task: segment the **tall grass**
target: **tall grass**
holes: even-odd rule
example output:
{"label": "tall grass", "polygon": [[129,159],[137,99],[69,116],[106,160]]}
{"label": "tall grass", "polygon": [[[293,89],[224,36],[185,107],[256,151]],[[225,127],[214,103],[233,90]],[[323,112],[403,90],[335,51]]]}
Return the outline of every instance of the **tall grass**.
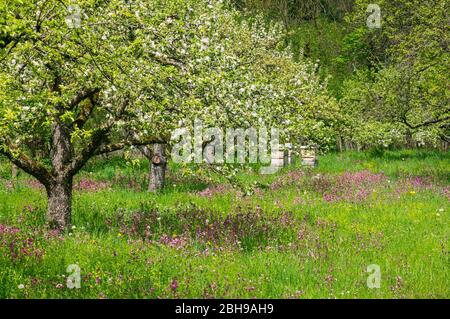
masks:
{"label": "tall grass", "polygon": [[[288,168],[272,176],[260,176],[250,171],[242,172],[238,177],[243,184],[254,185],[254,193],[247,195],[225,184],[221,177],[212,175],[204,178],[188,175],[180,179],[182,167],[171,166],[167,189],[158,195],[145,192],[147,164],[144,160],[131,165],[119,158],[92,161],[79,177],[74,197],[73,228],[66,234],[56,234],[45,227],[46,200],[43,190],[29,181],[30,177],[22,174],[12,184],[8,175],[9,164],[0,164],[0,298],[321,298],[449,298],[449,262],[449,154],[436,152],[398,151],[381,154],[357,153],[330,154],[320,157],[318,168],[306,169],[296,166]],[[66,288],[67,266],[75,263],[81,268],[81,289]],[[377,264],[381,270],[381,289],[368,289],[366,282],[368,277],[367,266]]]}

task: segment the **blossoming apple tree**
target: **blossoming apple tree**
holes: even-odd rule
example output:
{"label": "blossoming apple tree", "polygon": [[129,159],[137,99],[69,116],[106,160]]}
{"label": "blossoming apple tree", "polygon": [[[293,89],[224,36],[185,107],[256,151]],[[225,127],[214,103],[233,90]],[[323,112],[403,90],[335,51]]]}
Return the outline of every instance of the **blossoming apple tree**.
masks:
{"label": "blossoming apple tree", "polygon": [[[186,67],[201,41],[194,29],[184,29],[183,20],[194,21],[205,12],[205,1],[151,1],[77,1],[78,15],[73,14],[74,5],[68,1],[9,1],[1,7],[2,20],[8,28],[7,35],[8,40],[1,50],[0,95],[0,152],[22,169],[39,180],[45,187],[48,197],[48,219],[52,227],[62,229],[69,225],[71,217],[72,182],[74,176],[93,156],[122,149],[129,145],[144,145],[162,140],[166,127],[161,112],[169,108],[166,97],[177,93],[179,74],[189,77]],[[172,111],[164,116],[177,114]]]}
{"label": "blossoming apple tree", "polygon": [[322,121],[315,113],[327,110],[330,103],[311,65],[305,62],[293,62],[287,50],[280,49],[279,29],[262,27],[262,21],[238,22],[235,12],[225,6],[224,2],[203,0],[143,1],[106,0],[54,1],[35,0],[29,1],[9,0],[0,7],[3,40],[0,49],[0,153],[20,168],[40,181],[45,187],[48,198],[48,220],[51,227],[63,230],[70,224],[71,216],[73,178],[91,158],[97,155],[123,149],[131,145],[140,146],[170,142],[170,133],[176,127],[197,118],[210,125],[285,125],[288,139],[305,131],[303,120],[310,118],[316,124]]}

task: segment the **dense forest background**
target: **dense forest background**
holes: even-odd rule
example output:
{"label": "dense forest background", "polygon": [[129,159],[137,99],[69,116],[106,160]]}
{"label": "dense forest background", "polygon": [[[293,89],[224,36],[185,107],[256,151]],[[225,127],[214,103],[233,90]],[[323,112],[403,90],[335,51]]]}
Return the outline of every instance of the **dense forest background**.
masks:
{"label": "dense forest background", "polygon": [[355,6],[354,0],[339,0],[335,1],[327,0],[320,1],[278,0],[257,1],[251,0],[235,0],[235,5],[250,16],[256,12],[264,14],[269,21],[281,22],[284,27],[286,44],[290,45],[294,53],[294,57],[298,59],[302,56],[320,61],[321,67],[320,71],[323,76],[332,75],[330,82],[330,89],[339,97],[343,81],[352,73],[351,65],[342,62],[346,59],[350,59],[351,52],[345,51],[345,44],[350,40],[345,37],[351,33],[350,25],[346,21],[346,17],[351,13]]}
{"label": "dense forest background", "polygon": [[340,103],[339,121],[336,148],[343,149],[406,147],[436,147],[447,150],[450,139],[449,126],[449,61],[448,57],[449,31],[449,2],[436,0],[423,2],[414,0],[378,1],[376,5],[381,9],[381,28],[367,28],[367,20],[373,12],[371,1],[357,0],[234,0],[235,5],[249,17],[256,13],[263,14],[269,23],[280,23],[284,26],[285,44],[291,48],[296,60],[310,59],[318,63],[320,76],[328,81],[328,90]]}

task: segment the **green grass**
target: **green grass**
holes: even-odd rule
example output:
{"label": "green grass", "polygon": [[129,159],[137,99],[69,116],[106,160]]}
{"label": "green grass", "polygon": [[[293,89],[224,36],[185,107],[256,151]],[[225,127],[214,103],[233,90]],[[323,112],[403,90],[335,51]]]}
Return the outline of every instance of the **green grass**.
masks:
{"label": "green grass", "polygon": [[[29,177],[23,174],[11,186],[8,163],[0,163],[0,224],[21,228],[16,234],[0,233],[0,298],[320,298],[446,298],[450,297],[449,240],[450,228],[449,199],[444,190],[449,187],[450,157],[448,153],[417,151],[398,151],[381,154],[359,153],[329,154],[320,158],[318,167],[311,170],[292,167],[272,176],[260,176],[252,172],[239,173],[238,178],[244,185],[259,185],[254,194],[245,196],[227,186],[208,196],[200,196],[197,191],[223,184],[223,178],[212,175],[197,176],[184,172],[185,168],[172,165],[167,189],[159,194],[145,193],[146,161],[130,164],[119,158],[92,161],[78,178],[108,183],[108,187],[95,192],[79,191],[74,192],[73,222],[76,228],[64,236],[51,236],[45,226],[45,212],[46,200],[43,191],[29,186]],[[351,188],[339,187],[338,180],[345,172],[361,172],[384,173],[385,180],[366,186],[368,193],[360,200],[352,200]],[[81,269],[81,289],[66,289],[67,266],[76,263]],[[366,270],[370,264],[379,264],[381,271],[381,289],[368,289],[366,282],[369,275]],[[332,201],[325,200],[323,194],[334,190],[350,197]],[[419,176],[425,181],[423,185],[407,184],[408,179]]]}

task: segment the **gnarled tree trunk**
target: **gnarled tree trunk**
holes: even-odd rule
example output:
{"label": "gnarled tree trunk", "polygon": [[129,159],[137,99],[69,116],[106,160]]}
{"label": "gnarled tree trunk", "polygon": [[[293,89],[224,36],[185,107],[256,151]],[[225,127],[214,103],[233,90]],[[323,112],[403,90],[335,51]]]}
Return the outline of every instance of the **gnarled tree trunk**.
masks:
{"label": "gnarled tree trunk", "polygon": [[165,180],[165,176],[167,165],[167,160],[165,156],[165,144],[153,144],[152,148],[146,147],[146,146],[141,148],[142,153],[148,158],[149,162],[149,181],[148,192],[156,192],[161,190],[164,188]]}
{"label": "gnarled tree trunk", "polygon": [[72,204],[72,193],[73,175],[69,172],[66,169],[71,160],[73,148],[70,139],[70,130],[65,124],[58,120],[53,126],[52,131],[52,142],[51,157],[52,165],[51,180],[47,183],[46,187],[48,198],[47,219],[51,228],[63,231],[69,227],[71,222]]}
{"label": "gnarled tree trunk", "polygon": [[62,231],[70,226],[71,221],[72,205],[72,188],[73,180],[72,176],[67,178],[58,178],[50,184],[47,188],[48,202],[47,217],[49,225],[52,229],[57,229]]}

